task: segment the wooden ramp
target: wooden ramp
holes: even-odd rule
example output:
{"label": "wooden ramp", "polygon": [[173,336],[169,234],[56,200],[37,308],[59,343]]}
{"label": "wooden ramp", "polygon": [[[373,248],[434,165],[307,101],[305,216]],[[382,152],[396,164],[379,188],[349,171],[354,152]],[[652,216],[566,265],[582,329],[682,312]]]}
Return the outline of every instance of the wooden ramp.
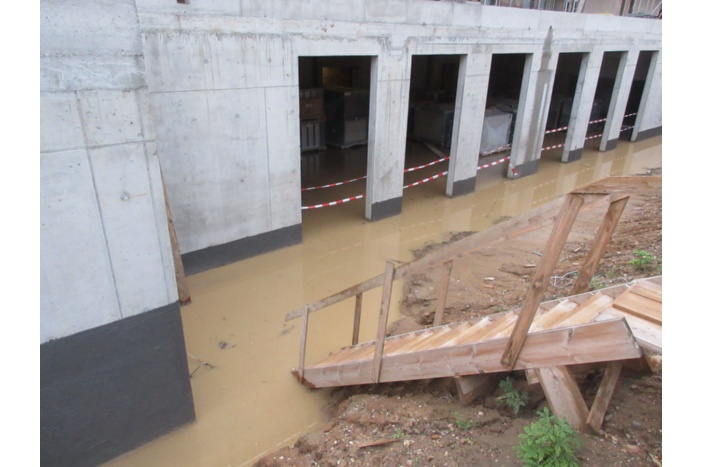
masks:
{"label": "wooden ramp", "polygon": [[[610,177],[525,214],[464,238],[414,261],[397,266],[388,260],[384,273],[314,303],[306,305],[288,314],[285,321],[301,318],[301,341],[298,365],[292,372],[306,387],[315,388],[447,377],[455,377],[463,394],[485,385],[488,374],[525,369],[530,379],[540,382],[555,415],[567,418],[574,428],[583,431],[588,427],[599,429],[618,378],[622,361],[641,357],[644,350],[662,353],[662,276],[594,292],[586,291],[628,200],[627,189],[636,186],[661,186],[661,177]],[[537,230],[550,223],[554,224],[551,234],[521,309],[493,315],[471,321],[441,325],[454,260],[464,255]],[[434,327],[389,338],[386,333],[393,282],[433,268],[441,268]],[[575,220],[580,212],[603,207],[607,209],[568,298],[542,303],[544,293]],[[351,344],[312,366],[305,363],[309,314],[351,298],[356,298]],[[588,409],[569,369],[573,364],[607,363],[605,374],[592,407]],[[359,331],[364,293],[382,286],[382,292],[376,339],[359,344]]]}
{"label": "wooden ramp", "polygon": [[[530,369],[587,363],[605,362],[637,358],[643,355],[640,346],[661,353],[662,311],[662,296],[661,277],[544,303],[540,307],[530,327],[525,344],[513,369]],[[501,358],[518,317],[517,312],[509,311],[469,321],[439,326],[386,338],[377,383],[419,379],[473,375],[505,371]],[[315,388],[376,383],[374,364],[376,340],[346,347],[315,364],[305,367],[301,375],[297,369],[292,372],[308,387]]]}

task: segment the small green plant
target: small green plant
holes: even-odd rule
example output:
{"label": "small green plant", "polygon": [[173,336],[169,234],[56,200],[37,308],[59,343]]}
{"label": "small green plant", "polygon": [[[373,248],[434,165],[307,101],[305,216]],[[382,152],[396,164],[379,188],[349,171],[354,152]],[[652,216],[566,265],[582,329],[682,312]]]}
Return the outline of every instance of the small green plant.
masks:
{"label": "small green plant", "polygon": [[510,378],[508,377],[499,383],[499,387],[503,390],[503,394],[496,399],[499,404],[507,405],[512,408],[515,414],[519,413],[520,408],[527,405],[529,398],[529,394],[524,391],[520,391],[515,388]]}
{"label": "small green plant", "polygon": [[405,436],[404,432],[401,430],[399,429],[398,428],[392,436],[395,439],[399,439]]}
{"label": "small green plant", "polygon": [[634,252],[635,258],[629,261],[628,264],[634,266],[637,270],[641,271],[645,270],[654,262],[655,258],[650,252],[643,250],[638,250]]}
{"label": "small green plant", "polygon": [[466,420],[456,411],[454,411],[453,414],[455,425],[460,429],[466,431],[472,429],[475,425],[475,421],[471,420]]}
{"label": "small green plant", "polygon": [[539,414],[539,420],[524,428],[524,433],[519,435],[520,443],[516,448],[518,458],[527,466],[544,466],[575,467],[580,466],[575,452],[580,445],[580,436],[568,423],[564,418],[559,418],[549,412],[548,408],[544,408]]}

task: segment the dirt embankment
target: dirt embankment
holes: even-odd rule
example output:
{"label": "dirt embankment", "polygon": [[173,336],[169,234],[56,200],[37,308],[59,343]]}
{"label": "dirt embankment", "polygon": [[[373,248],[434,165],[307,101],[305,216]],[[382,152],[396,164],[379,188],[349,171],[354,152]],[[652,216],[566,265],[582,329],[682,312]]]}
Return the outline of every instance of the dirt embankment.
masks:
{"label": "dirt embankment", "polygon": [[[499,375],[502,380],[509,376],[516,388],[529,393],[529,402],[517,413],[500,403],[501,388],[467,405],[460,403],[453,380],[443,379],[343,388],[334,391],[329,420],[321,430],[303,436],[294,444],[260,460],[259,466],[361,465],[374,466],[383,465],[408,466],[521,465],[514,450],[525,427],[538,419],[536,412],[547,405],[539,385],[528,385],[522,372]],[[622,371],[600,433],[581,435],[582,444],[577,453],[581,465],[600,466],[645,466],[662,465],[662,375],[660,366],[651,371],[640,365],[631,365]],[[454,262],[444,322],[453,322],[520,307],[550,232],[545,230],[499,246],[482,250]],[[629,282],[634,279],[662,275],[662,194],[660,188],[634,190],[590,286],[594,289]],[[543,300],[568,295],[577,271],[585,257],[604,213],[597,211],[579,216]],[[404,318],[394,325],[394,333],[420,328],[433,320],[439,271],[433,271],[407,281],[403,306]],[[602,368],[587,366],[576,373],[587,404],[592,403],[602,376]],[[420,256],[440,246],[428,245],[416,254]],[[455,233],[446,244],[469,234]]]}

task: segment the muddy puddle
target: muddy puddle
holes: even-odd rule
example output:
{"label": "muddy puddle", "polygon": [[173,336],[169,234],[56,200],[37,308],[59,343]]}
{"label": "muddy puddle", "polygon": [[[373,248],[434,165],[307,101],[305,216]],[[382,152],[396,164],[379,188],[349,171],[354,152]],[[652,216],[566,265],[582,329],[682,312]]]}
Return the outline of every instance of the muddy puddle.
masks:
{"label": "muddy puddle", "polygon": [[[298,363],[300,320],[284,323],[286,313],[383,272],[386,259],[402,262],[412,260],[412,251],[428,243],[446,240],[452,232],[486,229],[502,216],[516,216],[577,188],[608,176],[640,174],[662,166],[662,137],[636,143],[620,143],[615,151],[599,153],[594,142],[587,145],[582,160],[567,165],[558,161],[558,154],[543,154],[538,174],[514,181],[504,178],[505,164],[478,171],[477,192],[450,200],[444,196],[445,177],[404,191],[402,214],[373,224],[363,219],[364,200],[303,213],[303,244],[188,277],[192,302],[181,309],[196,412],[196,421],[111,462],[110,466],[180,465],[185,466],[249,466],[260,457],[295,441],[299,436],[323,423],[328,390],[308,391],[289,373]],[[349,300],[311,315],[307,357],[311,362],[351,342],[354,302]],[[381,291],[364,295],[361,341],[374,338]],[[399,292],[403,284],[396,284],[391,319],[399,317]],[[433,167],[417,178],[426,177],[447,169]],[[363,192],[363,184],[345,189]],[[352,192],[336,191],[343,197]]]}

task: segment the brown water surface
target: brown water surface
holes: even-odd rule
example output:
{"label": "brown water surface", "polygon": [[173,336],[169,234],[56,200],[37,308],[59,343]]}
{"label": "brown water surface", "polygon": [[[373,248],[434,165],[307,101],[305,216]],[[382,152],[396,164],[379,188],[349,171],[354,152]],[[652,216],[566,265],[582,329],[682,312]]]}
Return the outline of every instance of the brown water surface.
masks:
{"label": "brown water surface", "polygon": [[[503,216],[516,216],[570,191],[607,176],[640,174],[662,166],[662,137],[635,143],[620,142],[616,150],[600,154],[594,142],[588,144],[581,160],[567,165],[558,161],[560,154],[543,153],[538,174],[513,181],[504,178],[505,164],[478,171],[476,193],[452,199],[445,197],[445,177],[404,191],[402,215],[371,223],[363,219],[364,200],[303,212],[303,244],[284,249],[187,277],[193,302],[181,308],[195,404],[196,421],[107,464],[111,466],[231,466],[250,465],[260,457],[294,441],[323,422],[323,408],[329,397],[328,390],[306,390],[289,372],[298,362],[300,320],[284,323],[286,313],[383,272],[385,260],[411,261],[412,251],[430,242],[445,241],[451,232],[483,230]],[[349,300],[311,315],[307,359],[312,362],[351,341],[354,300]],[[364,295],[361,340],[370,340],[375,336],[380,296],[379,289]],[[340,198],[363,192],[363,182],[330,192],[303,196],[303,205]],[[445,166],[435,166],[412,178],[406,176],[406,183],[446,170]],[[408,159],[437,158],[408,145]],[[395,293],[390,320],[399,316],[399,293]],[[359,166],[349,163],[347,175],[357,174]],[[336,169],[335,176],[344,180],[343,168]],[[395,291],[402,290],[402,284],[396,284]]]}

